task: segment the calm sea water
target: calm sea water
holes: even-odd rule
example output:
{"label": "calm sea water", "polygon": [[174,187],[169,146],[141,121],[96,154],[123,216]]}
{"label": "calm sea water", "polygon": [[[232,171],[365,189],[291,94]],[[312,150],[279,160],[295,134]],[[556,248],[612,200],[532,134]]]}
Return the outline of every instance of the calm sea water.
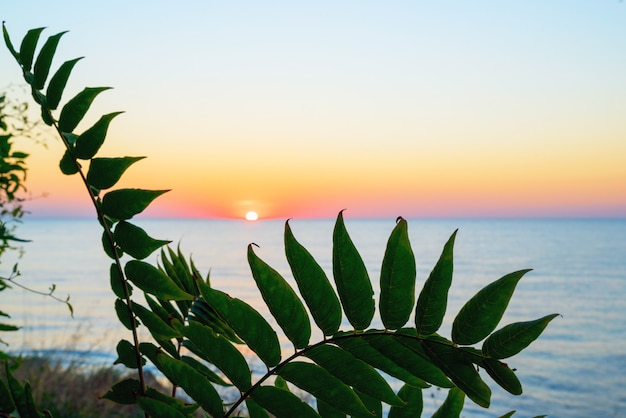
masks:
{"label": "calm sea water", "polygon": [[[552,417],[626,417],[626,248],[626,220],[409,220],[409,233],[418,264],[418,284],[427,277],[450,234],[459,227],[455,248],[455,272],[443,334],[448,335],[453,318],[464,302],[483,286],[507,273],[524,268],[534,268],[520,282],[502,323],[534,319],[550,313],[560,313],[540,338],[524,352],[509,361],[509,366],[517,368],[525,393],[517,398],[500,390],[486,378],[494,390],[491,409],[485,410],[466,401],[465,417],[496,417],[514,408],[520,418],[546,414]],[[0,293],[0,310],[10,313],[12,323],[23,326],[21,332],[1,335],[13,352],[59,350],[66,355],[87,356],[89,361],[107,363],[113,359],[118,338],[131,338],[115,319],[108,275],[109,259],[100,251],[100,228],[94,220],[56,220],[28,219],[20,228],[20,235],[33,241],[24,245],[25,253],[19,261],[22,284],[44,291],[53,283],[57,286],[56,294],[63,297],[70,294],[76,316],[71,319],[66,307],[47,298],[17,289]],[[210,270],[213,286],[249,302],[262,313],[267,314],[246,263],[246,246],[252,242],[258,244],[257,254],[291,281],[291,276],[284,254],[282,240],[284,223],[277,221],[256,222],[209,220],[138,220],[138,224],[156,238],[169,239],[191,257],[202,272]],[[394,220],[352,220],[346,217],[346,225],[369,270],[372,281],[377,282],[387,238],[394,226]],[[294,221],[289,222],[297,238],[317,259],[331,277],[331,240],[334,221]],[[444,393],[433,391],[425,400],[427,410],[432,410],[443,401]],[[12,261],[9,255],[0,267],[5,275],[10,271]]]}

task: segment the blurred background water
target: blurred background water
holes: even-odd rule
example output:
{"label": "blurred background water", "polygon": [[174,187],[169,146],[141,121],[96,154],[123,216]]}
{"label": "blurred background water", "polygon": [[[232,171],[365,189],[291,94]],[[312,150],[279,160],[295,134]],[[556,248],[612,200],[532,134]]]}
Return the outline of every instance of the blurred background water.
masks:
{"label": "blurred background water", "polygon": [[[465,301],[489,282],[518,269],[533,268],[519,284],[500,326],[512,322],[535,319],[550,313],[560,313],[538,340],[507,363],[515,368],[524,388],[524,395],[515,397],[501,390],[486,377],[493,390],[492,407],[486,411],[466,400],[465,417],[495,417],[516,408],[519,418],[547,414],[552,417],[617,417],[626,414],[626,248],[626,220],[409,220],[409,232],[418,267],[418,291],[437,260],[444,244],[455,229],[459,228],[455,249],[455,273],[449,297],[448,311],[441,333],[449,337],[452,320]],[[19,228],[19,236],[33,241],[24,245],[24,255],[19,259],[20,283],[45,292],[54,283],[58,297],[70,296],[76,314],[71,318],[66,307],[47,298],[17,289],[0,293],[0,310],[11,314],[10,323],[24,327],[19,332],[2,334],[11,352],[38,352],[87,357],[93,363],[110,364],[115,358],[115,346],[120,338],[130,339],[129,333],[118,324],[113,309],[114,297],[109,288],[108,269],[110,262],[100,248],[100,228],[95,220],[29,219]],[[251,241],[259,245],[256,253],[293,283],[284,254],[282,221],[192,220],[140,220],[135,221],[155,238],[171,240],[190,256],[202,273],[211,272],[211,285],[249,303],[269,318],[253,280],[246,259],[246,247]],[[346,211],[346,225],[367,266],[376,289],[387,238],[394,226],[394,220],[352,220]],[[332,278],[332,231],[335,220],[291,220],[290,224],[296,237],[313,255]],[[433,411],[443,400],[445,392],[431,391],[425,398],[425,411]],[[0,274],[7,277],[15,260],[8,254],[0,266]],[[285,350],[292,350],[284,340]]]}

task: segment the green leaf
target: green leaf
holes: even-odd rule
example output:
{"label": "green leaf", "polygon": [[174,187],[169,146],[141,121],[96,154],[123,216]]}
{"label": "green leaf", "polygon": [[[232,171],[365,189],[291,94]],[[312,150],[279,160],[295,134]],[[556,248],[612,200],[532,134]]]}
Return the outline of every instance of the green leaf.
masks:
{"label": "green leaf", "polygon": [[63,63],[51,78],[46,91],[46,101],[47,107],[51,110],[55,110],[58,106],[70,75],[73,68],[78,61],[82,59],[81,57]]}
{"label": "green leaf", "polygon": [[119,158],[93,158],[90,163],[89,169],[87,175],[87,182],[92,186],[100,190],[107,189],[115,185],[119,180],[124,172],[134,163],[146,157],[121,157]]}
{"label": "green leaf", "polygon": [[122,299],[115,299],[115,310],[119,321],[129,330],[133,330],[133,322],[130,315],[132,314],[127,305]]}
{"label": "green leaf", "polygon": [[232,298],[226,294],[217,290],[211,289],[200,280],[199,282],[202,296],[206,303],[214,309],[221,319],[225,321],[259,358],[269,367],[274,367],[281,361],[281,352],[280,347],[276,333],[263,317],[263,316],[246,303],[236,298]]}
{"label": "green leaf", "polygon": [[132,307],[135,314],[148,329],[151,334],[157,341],[168,340],[175,338],[181,338],[182,334],[165,322],[156,314],[141,305],[131,301]]}
{"label": "green leaf", "polygon": [[[116,263],[112,263],[110,267],[110,284],[114,294],[119,298],[123,300],[126,296],[126,292],[124,290],[124,286],[123,279],[120,274],[118,267]],[[129,288],[129,296],[132,295],[132,288],[130,288],[130,285],[126,284]]]}
{"label": "green leaf", "polygon": [[425,336],[433,334],[438,330],[442,323],[446,311],[447,305],[448,292],[452,282],[453,270],[453,248],[457,231],[456,229],[444,246],[442,253],[440,257],[425,283],[420,293],[416,307],[415,320],[418,335]]}
{"label": "green leaf", "polygon": [[195,297],[187,293],[182,290],[167,276],[155,267],[147,263],[136,260],[130,260],[125,265],[124,270],[127,278],[139,288],[145,292],[156,296],[161,299],[168,300],[193,300]]}
{"label": "green leaf", "polygon": [[348,351],[356,357],[371,365],[373,367],[386,373],[391,376],[399,379],[414,387],[426,388],[430,386],[423,380],[417,377],[384,355],[369,344],[362,338],[353,334],[347,338],[335,339],[334,342],[344,349]]}
{"label": "green leaf", "polygon": [[311,255],[295,238],[287,221],[285,224],[284,241],[286,257],[301,294],[307,305],[317,325],[325,335],[332,335],[340,328],[342,313],[338,298],[329,281],[324,271]]}
{"label": "green leaf", "polygon": [[388,418],[406,418],[421,417],[423,409],[423,397],[422,390],[405,384],[399,391],[398,396],[407,404],[404,406],[392,406],[389,413]]}
{"label": "green leaf", "polygon": [[58,126],[61,131],[71,133],[83,118],[97,95],[106,90],[111,89],[108,87],[103,87],[91,88],[87,87],[67,102],[62,109],[58,122]]}
{"label": "green leaf", "polygon": [[139,345],[141,351],[169,380],[178,385],[195,401],[199,403],[207,412],[216,417],[224,415],[223,406],[220,396],[206,377],[189,365],[179,360],[172,358],[153,345],[148,343],[143,343]]}
{"label": "green leaf", "polygon": [[249,418],[269,418],[267,411],[263,408],[251,398],[247,398],[245,401],[248,412]]}
{"label": "green leaf", "polygon": [[427,340],[423,340],[422,344],[427,354],[433,361],[452,381],[457,386],[473,401],[477,404],[488,409],[490,403],[491,391],[487,385],[483,382],[473,364],[463,356],[463,354],[457,348],[434,341]]}
{"label": "green leaf", "polygon": [[203,353],[202,357],[222,371],[241,392],[246,392],[251,386],[251,372],[244,357],[228,340],[216,334],[208,327],[201,325],[194,321],[190,321],[188,327],[184,331],[184,335]]}
{"label": "green leaf", "polygon": [[[232,387],[233,385],[225,381],[218,375],[209,368],[195,358],[188,356],[181,356],[181,360],[195,369],[206,377],[210,381],[221,386]],[[189,341],[185,341],[184,343],[189,343]]]}
{"label": "green leaf", "polygon": [[555,318],[559,314],[551,314],[533,321],[519,322],[507,325],[490,335],[483,344],[482,351],[486,356],[498,359],[504,359],[515,355],[524,349],[539,337],[550,321]]}
{"label": "green leaf", "polygon": [[371,416],[382,417],[382,402],[379,400],[366,394],[361,392],[357,389],[354,389],[356,394],[361,400],[370,413]]}
{"label": "green leaf", "polygon": [[482,340],[490,334],[496,327],[504,313],[517,284],[524,274],[531,270],[527,269],[511,273],[488,285],[482,289],[467,302],[465,304],[454,319],[451,333],[452,339],[456,344],[467,345],[472,345]]}
{"label": "green leaf", "polygon": [[494,359],[484,358],[481,364],[496,383],[513,395],[521,395],[523,391],[521,383],[513,371],[506,364]]}
{"label": "green leaf", "polygon": [[137,402],[141,409],[148,415],[160,418],[187,418],[187,416],[181,412],[176,408],[166,403],[159,400],[154,399],[147,397],[138,397]]}
{"label": "green leaf", "polygon": [[346,418],[346,414],[342,412],[331,406],[325,402],[316,398],[317,410],[319,414],[322,418]]}
{"label": "green leaf", "polygon": [[172,241],[152,239],[143,229],[125,221],[120,221],[116,226],[114,232],[114,238],[117,245],[126,253],[136,259],[143,259],[147,257],[159,248],[170,243]]}
{"label": "green leaf", "polygon": [[465,395],[461,389],[457,388],[450,389],[446,398],[444,402],[431,418],[459,418],[463,408],[464,403]]}
{"label": "green leaf", "polygon": [[369,365],[363,361],[358,359],[348,352],[335,346],[327,345],[320,345],[306,352],[306,356],[325,369],[344,383],[365,394],[382,401],[390,405],[403,405],[402,401],[393,391],[385,379]]}
{"label": "green leaf", "polygon": [[69,150],[66,150],[61,160],[59,165],[60,169],[63,174],[68,175],[76,174],[80,168],[75,159]]}
{"label": "green leaf", "polygon": [[116,259],[116,253],[119,253],[120,258],[121,257],[123,253],[120,249],[116,248],[112,244],[108,234],[107,231],[103,231],[101,238],[101,241],[105,254],[112,259]]}
{"label": "green leaf", "polygon": [[373,317],[375,309],[372,286],[365,266],[361,257],[348,234],[343,219],[342,212],[340,212],[336,221],[333,233],[333,274],[339,296],[345,313],[348,320],[356,330],[362,330],[368,327]]}
{"label": "green leaf", "polygon": [[0,413],[4,413],[8,416],[15,410],[15,406],[8,388],[2,379],[0,381]]}
{"label": "green leaf", "polygon": [[95,124],[80,135],[76,140],[75,148],[74,152],[76,157],[80,159],[88,160],[94,157],[104,142],[111,121],[118,115],[122,114],[124,112],[116,112],[104,115],[103,115]]}
{"label": "green leaf", "polygon": [[60,39],[68,31],[64,31],[52,36],[50,36],[44,44],[39,53],[34,66],[34,87],[39,90],[43,89],[48,76],[53,57]]}
{"label": "green leaf", "polygon": [[237,337],[236,333],[231,326],[227,324],[221,316],[200,297],[195,300],[192,305],[190,310],[192,314],[190,318],[195,320],[200,323],[209,327],[216,333],[221,335],[230,341],[239,344],[243,344],[243,341]]}
{"label": "green leaf", "polygon": [[372,416],[360,399],[352,389],[343,383],[324,369],[314,364],[294,361],[286,364],[276,372],[281,376],[298,387],[335,408],[349,415],[360,417],[361,416]]}
{"label": "green leaf", "polygon": [[295,395],[290,392],[271,386],[259,386],[251,394],[253,401],[264,408],[278,418],[291,418],[295,417],[302,418],[319,418],[319,415],[307,404]]}
{"label": "green leaf", "polygon": [[399,217],[396,225],[389,238],[382,264],[380,279],[380,313],[382,321],[386,329],[398,329],[406,324],[415,304],[415,291],[416,269],[415,260],[408,236],[408,226],[406,220]]}
{"label": "green leaf", "polygon": [[292,342],[297,349],[303,348],[307,346],[311,335],[311,328],[308,315],[302,303],[293,290],[281,275],[262,260],[254,253],[252,244],[248,245],[247,258],[255,281],[267,306],[279,325],[283,330],[288,339]]}
{"label": "green leaf", "polygon": [[[192,417],[199,408],[199,405],[196,403],[190,403],[192,404],[185,403],[181,400],[162,393],[152,388],[147,388],[146,392],[146,396],[151,399],[159,401],[175,409],[186,417]],[[160,415],[156,414],[155,418]]]}
{"label": "green leaf", "polygon": [[[499,417],[500,418],[508,418],[512,417],[515,413],[516,412],[514,409],[513,411],[509,411],[509,412]],[[537,418],[536,416],[535,418]]]}
{"label": "green leaf", "polygon": [[126,405],[135,404],[137,401],[137,396],[141,391],[141,385],[138,380],[129,378],[115,384],[107,393],[102,396],[102,398],[110,400],[116,403]]}
{"label": "green leaf", "polygon": [[15,49],[10,39],[10,37],[3,20],[2,27],[4,40],[7,47],[12,55],[21,66],[21,62],[19,54]]}
{"label": "green leaf", "polygon": [[16,331],[20,329],[19,327],[12,325],[0,323],[0,331]]}
{"label": "green leaf", "polygon": [[[120,340],[117,345],[116,349],[118,357],[113,364],[122,364],[129,368],[135,369],[138,368],[137,358],[135,349],[133,345],[129,341],[125,340]],[[141,363],[143,365],[145,365],[145,359],[142,358]]]}
{"label": "green leaf", "polygon": [[27,72],[31,70],[35,49],[37,45],[41,32],[46,28],[42,27],[29,30],[23,39],[20,48],[19,56],[20,58],[20,62],[24,71]]}
{"label": "green leaf", "polygon": [[7,379],[7,385],[16,408],[21,418],[38,418],[43,415],[37,410],[33,399],[31,387],[27,381],[23,387],[20,383],[13,375],[10,370],[7,362],[5,362],[5,371]]}
{"label": "green leaf", "polygon": [[169,190],[149,190],[130,188],[114,190],[105,194],[102,200],[102,210],[104,214],[115,219],[127,220],[140,213],[147,208],[152,201]]}
{"label": "green leaf", "polygon": [[[363,337],[367,343],[396,363],[414,375],[428,382],[440,387],[450,387],[453,385],[438,366],[428,359],[420,355],[410,348],[396,340],[392,334],[386,335],[370,335],[364,334]],[[404,337],[400,337],[404,342]]]}

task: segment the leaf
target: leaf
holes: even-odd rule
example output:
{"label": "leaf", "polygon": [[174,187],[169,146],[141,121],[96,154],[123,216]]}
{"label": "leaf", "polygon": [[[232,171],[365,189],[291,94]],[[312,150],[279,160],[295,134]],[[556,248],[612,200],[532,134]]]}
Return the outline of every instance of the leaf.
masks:
{"label": "leaf", "polygon": [[484,358],[481,364],[496,383],[513,395],[521,395],[523,391],[521,383],[513,371],[506,364],[494,359]]}
{"label": "leaf", "polygon": [[25,418],[40,418],[42,415],[37,409],[33,400],[31,386],[27,381],[23,387],[18,380],[13,375],[10,370],[7,362],[5,362],[5,371],[7,379],[7,384],[16,408],[20,417]]}
{"label": "leaf", "polygon": [[299,298],[281,275],[262,260],[254,253],[252,244],[248,245],[247,258],[255,281],[267,306],[279,325],[283,330],[288,339],[292,342],[297,349],[303,348],[307,346],[311,335],[311,328],[307,312]]}
{"label": "leaf", "polygon": [[342,313],[338,298],[329,281],[324,271],[311,255],[295,238],[287,221],[285,224],[284,241],[286,257],[301,294],[307,305],[315,322],[325,335],[332,335],[340,328]]}
{"label": "leaf", "polygon": [[274,367],[281,361],[281,352],[280,347],[276,333],[262,316],[249,305],[239,299],[233,298],[222,292],[210,288],[200,280],[198,280],[203,298],[210,307],[214,309],[221,319],[223,319],[261,360],[269,367]]}
{"label": "leaf", "polygon": [[172,241],[164,240],[159,240],[151,238],[143,229],[125,221],[120,221],[116,226],[114,232],[114,238],[117,245],[126,253],[136,259],[143,259],[147,257],[159,248],[170,243]]}
{"label": "leaf", "polygon": [[[127,367],[135,369],[138,368],[137,357],[135,349],[133,345],[129,341],[125,340],[120,340],[117,345],[116,349],[118,357],[113,364],[122,364]],[[145,360],[143,357],[140,364],[145,365]]]}
{"label": "leaf", "polygon": [[133,321],[131,318],[132,313],[129,309],[127,304],[121,299],[115,299],[115,310],[119,321],[129,330],[133,330]]}
{"label": "leaf", "polygon": [[82,59],[81,57],[63,63],[51,78],[46,91],[46,101],[47,107],[51,110],[57,109],[71,72],[76,63]]}
{"label": "leaf", "polygon": [[187,418],[184,414],[174,407],[164,402],[150,398],[146,397],[138,397],[137,402],[141,409],[148,415],[160,418]]}
{"label": "leaf", "polygon": [[327,345],[320,345],[306,352],[305,355],[314,361],[344,383],[365,394],[382,401],[390,405],[403,405],[402,401],[393,391],[385,379],[369,365],[363,361],[356,358],[348,352],[335,346]]}
{"label": "leaf", "polygon": [[172,282],[172,280],[155,267],[147,263],[136,260],[130,260],[125,265],[124,270],[127,278],[134,284],[146,293],[154,295],[161,299],[168,300],[193,300],[195,297],[187,293],[182,290]]}
{"label": "leaf", "polygon": [[112,259],[116,259],[116,253],[121,257],[123,253],[120,249],[116,248],[112,243],[107,231],[103,231],[101,237],[101,241],[105,254]]}
{"label": "leaf", "polygon": [[8,387],[7,386],[4,381],[4,379],[0,379],[0,413],[5,413],[8,417],[16,409],[15,405]]}
{"label": "leaf", "polygon": [[245,401],[247,409],[248,409],[249,418],[269,418],[267,411],[263,408],[251,398],[247,398]]}
{"label": "leaf", "polygon": [[106,90],[111,89],[108,87],[103,87],[91,88],[87,87],[67,102],[62,109],[58,122],[58,126],[60,131],[69,133],[73,132],[77,125],[83,118],[97,95]]}
{"label": "leaf", "polygon": [[65,150],[64,154],[60,162],[59,166],[62,173],[66,175],[72,175],[78,172],[80,168],[75,159],[69,150]]}
{"label": "leaf", "polygon": [[444,246],[442,253],[440,257],[425,283],[420,293],[416,307],[415,320],[418,335],[425,336],[433,334],[438,330],[442,323],[446,311],[447,305],[448,292],[452,282],[453,272],[453,247],[458,230],[457,228]]}
{"label": "leaf", "polygon": [[482,340],[490,334],[495,328],[501,319],[519,280],[530,270],[528,269],[514,272],[504,276],[496,281],[489,284],[474,295],[461,309],[453,321],[451,337],[456,344],[467,345],[472,345]]}
{"label": "leaf", "polygon": [[182,334],[165,322],[157,315],[148,309],[137,303],[130,301],[135,314],[148,329],[151,334],[157,341],[168,340],[175,338],[182,338]]}
{"label": "leaf", "polygon": [[459,418],[463,408],[464,403],[465,395],[458,387],[450,389],[446,398],[443,403],[431,418]]}
{"label": "leaf", "polygon": [[39,90],[43,89],[48,76],[53,57],[60,39],[68,31],[64,31],[52,36],[50,36],[44,44],[39,53],[34,66],[34,87]]}
{"label": "leaf", "polygon": [[101,208],[105,215],[115,219],[125,220],[129,219],[145,210],[150,203],[159,196],[167,192],[169,190],[149,190],[130,188],[114,190],[105,194],[102,200],[102,206]]}
{"label": "leaf", "polygon": [[362,330],[368,327],[373,317],[375,309],[372,286],[366,269],[362,259],[347,232],[343,219],[342,212],[340,212],[336,221],[333,233],[333,274],[339,296],[345,313],[348,320],[356,330]]}
{"label": "leaf", "polygon": [[21,65],[25,73],[31,70],[35,49],[37,45],[41,32],[46,28],[40,27],[29,30],[23,39],[20,48],[19,56]]}
{"label": "leaf", "polygon": [[102,397],[103,399],[107,399],[119,404],[128,405],[137,403],[137,395],[141,392],[141,385],[138,380],[129,378],[117,383],[106,393]]}
{"label": "leaf", "polygon": [[322,418],[346,418],[346,414],[342,412],[331,406],[325,402],[316,398],[317,410],[319,414]]}
{"label": "leaf", "polygon": [[241,392],[246,392],[251,386],[251,372],[245,359],[241,353],[226,339],[216,334],[208,327],[201,325],[194,321],[190,321],[188,326],[184,331],[184,335],[203,353],[202,357],[222,371]]}
{"label": "leaf", "polygon": [[[161,402],[175,409],[186,417],[196,416],[193,414],[199,409],[199,405],[196,403],[185,403],[181,400],[162,393],[152,388],[147,388],[146,392],[146,396],[151,399]],[[158,411],[156,416],[160,416],[159,415]]]}
{"label": "leaf", "polygon": [[298,387],[335,408],[349,415],[356,416],[371,416],[370,412],[353,390],[339,380],[324,369],[314,364],[294,361],[286,364],[276,372],[281,376]]}
{"label": "leaf", "polygon": [[95,124],[80,135],[76,140],[75,148],[74,152],[76,157],[80,159],[88,160],[94,157],[104,142],[111,121],[118,115],[119,115],[125,112],[116,112],[104,115],[103,115]]}
{"label": "leaf", "polygon": [[[509,411],[509,412],[499,417],[500,418],[508,418],[512,417],[515,413],[516,411],[512,410],[514,411]],[[535,418],[537,418],[536,416]]]}
{"label": "leaf", "polygon": [[[195,369],[206,377],[210,381],[221,386],[232,387],[233,385],[225,381],[218,375],[202,363],[193,357],[187,356],[181,356],[181,360]],[[185,341],[184,343],[189,343],[189,341]]]}
{"label": "leaf", "polygon": [[416,388],[406,384],[399,390],[398,395],[406,404],[405,406],[392,406],[389,413],[388,418],[407,418],[420,417],[423,410],[423,396],[421,388]]}
{"label": "leaf", "polygon": [[21,66],[21,64],[20,57],[18,52],[15,49],[10,39],[10,37],[6,28],[4,21],[2,23],[3,35],[5,43],[7,47],[12,55]]}
{"label": "leaf", "polygon": [[190,319],[193,319],[200,323],[209,327],[216,333],[221,335],[230,341],[239,344],[245,343],[237,337],[236,333],[231,326],[227,324],[217,312],[204,301],[202,297],[198,297],[193,303],[190,310],[192,314]]}
{"label": "leaf", "polygon": [[278,418],[291,418],[295,417],[302,418],[319,418],[319,415],[307,404],[295,395],[290,392],[271,386],[259,386],[251,394],[253,401],[264,408]]}
{"label": "leaf", "polygon": [[361,400],[370,413],[371,416],[382,417],[382,411],[383,407],[381,401],[377,399],[359,391],[358,389],[353,389],[357,395]]}
{"label": "leaf", "polygon": [[[123,277],[121,277],[118,267],[117,263],[112,263],[110,267],[110,284],[114,294],[119,298],[123,300],[126,296],[126,292],[124,290],[124,286]],[[129,292],[129,296],[132,295],[132,289],[128,283],[126,283]]]}
{"label": "leaf", "polygon": [[363,361],[393,377],[397,378],[415,387],[426,388],[430,386],[423,380],[417,377],[384,355],[369,344],[362,338],[353,334],[348,338],[335,339],[333,342]]}
{"label": "leaf", "polygon": [[93,158],[90,163],[89,169],[87,175],[87,182],[92,186],[100,190],[107,189],[115,185],[119,180],[124,172],[134,163],[146,157],[120,157],[118,158]]}
{"label": "leaf", "polygon": [[482,350],[486,356],[498,359],[504,359],[515,355],[524,349],[539,337],[550,321],[555,318],[559,314],[551,314],[532,321],[512,323],[491,334],[483,343]]}
{"label": "leaf", "polygon": [[424,349],[428,355],[433,361],[452,381],[457,386],[473,401],[477,404],[488,409],[490,403],[491,391],[487,385],[482,380],[471,362],[467,360],[459,350],[454,347],[434,341],[424,340],[422,342]]}
{"label": "leaf", "polygon": [[363,334],[365,341],[381,353],[414,375],[425,381],[440,387],[450,387],[453,385],[438,366],[428,359],[418,354],[413,350],[396,340],[391,334],[387,335],[371,335]]}
{"label": "leaf", "polygon": [[400,217],[388,240],[381,268],[380,283],[380,313],[382,321],[386,329],[398,329],[406,324],[415,304],[415,291],[416,269],[415,260],[408,236],[408,226],[406,220]]}
{"label": "leaf", "polygon": [[202,408],[215,417],[222,416],[224,412],[223,404],[219,395],[206,377],[189,365],[179,360],[172,358],[150,343],[141,343],[140,348],[141,352],[172,382],[180,386],[192,399],[200,404]]}

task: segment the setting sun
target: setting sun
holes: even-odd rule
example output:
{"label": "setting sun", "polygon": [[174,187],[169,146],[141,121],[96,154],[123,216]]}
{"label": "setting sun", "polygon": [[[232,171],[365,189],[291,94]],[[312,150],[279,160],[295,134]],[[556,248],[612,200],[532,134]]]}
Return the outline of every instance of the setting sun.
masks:
{"label": "setting sun", "polygon": [[250,211],[246,213],[245,218],[248,221],[255,221],[258,219],[258,215],[257,213],[253,211]]}

